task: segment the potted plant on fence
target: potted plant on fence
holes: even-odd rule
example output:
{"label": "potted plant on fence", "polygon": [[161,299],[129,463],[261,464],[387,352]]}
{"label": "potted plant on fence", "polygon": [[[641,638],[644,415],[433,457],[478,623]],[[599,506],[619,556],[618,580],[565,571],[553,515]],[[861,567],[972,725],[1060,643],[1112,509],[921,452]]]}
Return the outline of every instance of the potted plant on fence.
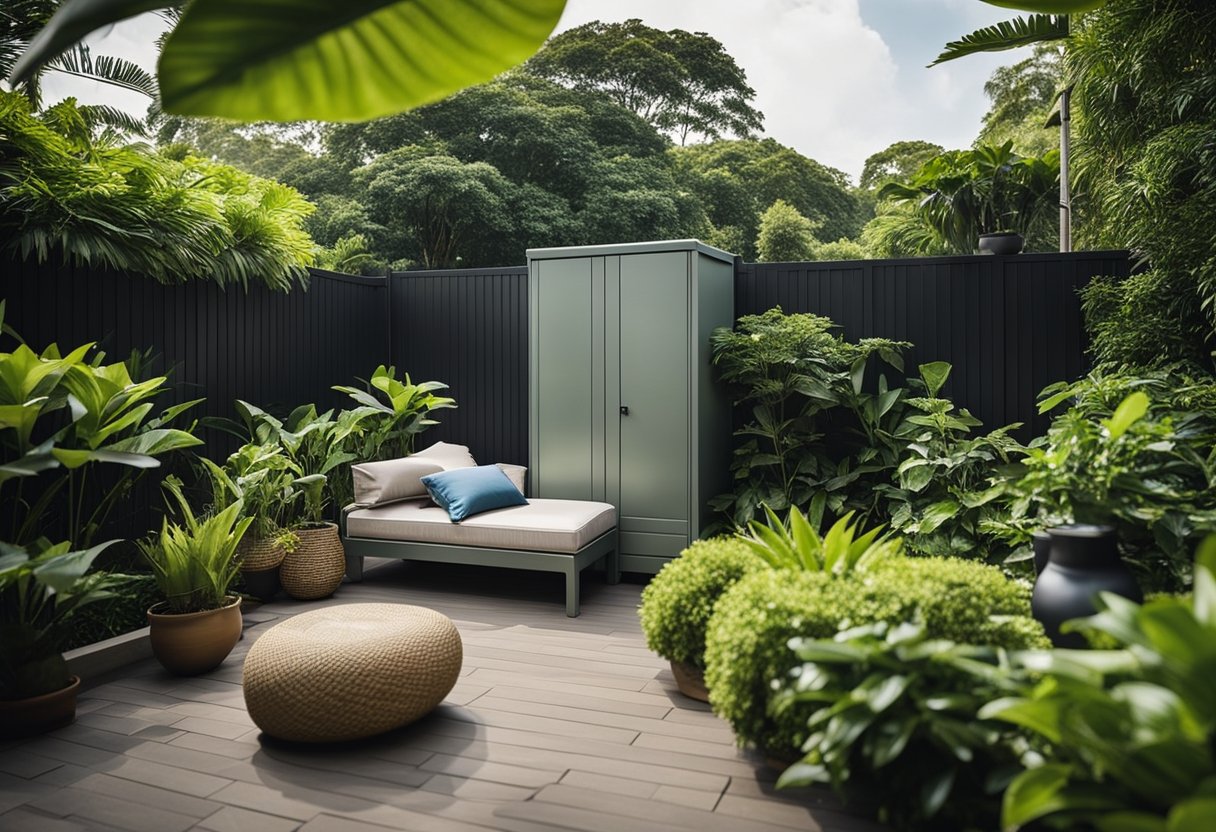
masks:
{"label": "potted plant on fence", "polygon": [[70,636],[73,614],[84,606],[113,596],[116,589],[128,580],[128,576],[88,571],[98,555],[115,541],[110,541],[82,551],[70,551],[67,541],[50,547],[32,556],[21,547],[0,543],[0,738],[25,737],[65,725],[73,721],[80,679],[70,673],[61,649]]}
{"label": "potted plant on fence", "polygon": [[175,498],[184,524],[172,523],[166,518],[159,535],[139,545],[152,570],[165,600],[148,609],[151,646],[155,656],[169,671],[181,675],[194,675],[208,671],[219,665],[233,649],[242,632],[241,599],[228,591],[240,570],[237,547],[253,520],[241,517],[243,506],[239,500],[214,514],[197,517],[191,509],[176,478],[168,477],[163,486]]}

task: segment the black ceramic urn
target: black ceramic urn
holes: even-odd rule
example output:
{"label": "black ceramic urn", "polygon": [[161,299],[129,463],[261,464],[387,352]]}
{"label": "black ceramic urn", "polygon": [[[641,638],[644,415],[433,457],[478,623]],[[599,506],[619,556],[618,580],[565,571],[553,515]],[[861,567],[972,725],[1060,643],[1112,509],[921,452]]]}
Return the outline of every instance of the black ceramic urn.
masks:
{"label": "black ceramic urn", "polygon": [[1143,595],[1135,579],[1119,557],[1115,532],[1111,526],[1077,524],[1048,529],[1050,548],[1047,563],[1038,576],[1032,594],[1032,613],[1044,626],[1048,636],[1056,647],[1085,648],[1086,642],[1079,633],[1060,633],[1060,625],[1066,621],[1091,615],[1096,612],[1095,599],[1099,592],[1111,592],[1138,602],[1143,601]]}

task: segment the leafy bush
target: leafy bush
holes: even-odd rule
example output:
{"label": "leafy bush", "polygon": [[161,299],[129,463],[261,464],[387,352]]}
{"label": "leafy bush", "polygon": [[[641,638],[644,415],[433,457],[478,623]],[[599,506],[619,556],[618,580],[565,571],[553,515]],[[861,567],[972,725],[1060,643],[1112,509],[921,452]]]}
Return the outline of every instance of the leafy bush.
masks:
{"label": "leafy bush", "polygon": [[737,535],[738,539],[772,568],[822,572],[839,575],[863,570],[883,559],[898,556],[902,548],[902,539],[881,535],[882,527],[876,527],[858,536],[859,525],[851,523],[852,513],[838,520],[822,539],[811,523],[796,507],[789,510],[788,529],[766,505],[765,510],[769,522],[767,526],[755,521],[749,524],[750,535]]}
{"label": "leafy bush", "polygon": [[0,240],[0,252],[21,258],[36,257],[41,262],[53,256],[143,274],[166,283],[191,279],[214,280],[224,285],[262,282],[281,291],[306,281],[314,247],[302,224],[312,206],[294,189],[203,159],[171,160],[139,146],[116,146],[94,136],[71,98],[35,116],[27,98],[19,93],[0,91]]}
{"label": "leafy bush", "polygon": [[676,559],[667,563],[643,591],[639,613],[648,648],[671,661],[688,663],[700,668],[704,667],[706,629],[716,602],[721,595],[743,577],[766,568],[764,562],[737,539],[716,538],[696,541]]}
{"label": "leafy bush", "polygon": [[819,572],[765,571],[744,578],[722,596],[711,619],[706,638],[706,682],[715,712],[730,722],[740,741],[754,744],[775,755],[789,758],[798,752],[807,736],[808,709],[795,707],[771,713],[772,682],[785,679],[798,660],[788,649],[790,638],[831,639],[843,628],[876,622],[898,623],[921,616],[928,636],[968,643],[1013,647],[1046,646],[1041,626],[1029,619],[1029,589],[1008,579],[995,567],[969,561],[939,558],[894,558],[861,575],[842,578]]}
{"label": "leafy bush", "polygon": [[830,640],[793,639],[791,646],[802,663],[775,698],[776,710],[799,706],[813,710],[803,759],[783,772],[777,788],[829,782],[846,800],[877,804],[879,819],[903,830],[998,829],[998,794],[1018,769],[1018,752],[1027,746],[1011,727],[976,718],[981,707],[1016,688],[1016,683],[1001,670],[1007,655],[1000,649],[926,638],[924,624],[908,622],[893,626],[883,622],[845,630]]}
{"label": "leafy bush", "polygon": [[1098,615],[1073,623],[1079,630],[1099,632],[1123,649],[1104,651],[1042,651],[1015,655],[1015,666],[1023,670],[1019,695],[992,701],[979,716],[1014,724],[1049,744],[1045,761],[1039,760],[1015,779],[1004,795],[1002,828],[1013,830],[1041,822],[1059,828],[1135,829],[1156,832],[1211,829],[1216,823],[1216,800],[1211,789],[1216,781],[1216,696],[1216,538],[1207,538],[1196,561],[1194,602],[1164,597],[1141,606],[1108,592],[1102,595]]}
{"label": "leafy bush", "polygon": [[1178,590],[1190,581],[1190,554],[1203,534],[1216,528],[1216,382],[1197,380],[1173,370],[1138,375],[1094,374],[1076,383],[1048,388],[1039,408],[1045,412],[1071,399],[1073,406],[1055,419],[1045,438],[1033,444],[1024,462],[1026,474],[1010,485],[1011,513],[1004,531],[1011,536],[1025,535],[1028,529],[1066,522],[1111,523],[1117,528],[1123,553],[1146,589]]}

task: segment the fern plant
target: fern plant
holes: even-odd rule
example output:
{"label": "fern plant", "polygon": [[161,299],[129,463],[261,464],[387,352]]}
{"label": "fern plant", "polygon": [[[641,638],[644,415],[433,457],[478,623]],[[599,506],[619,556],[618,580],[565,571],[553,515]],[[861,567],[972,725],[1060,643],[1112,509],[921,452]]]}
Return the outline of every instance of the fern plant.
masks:
{"label": "fern plant", "polygon": [[790,509],[787,526],[766,504],[763,509],[767,517],[767,525],[754,520],[749,523],[749,535],[740,534],[736,537],[773,569],[818,572],[841,575],[864,570],[873,563],[900,555],[903,545],[902,540],[882,533],[882,526],[876,527],[859,535],[859,524],[851,523],[854,513],[850,512],[836,522],[822,538],[807,517],[796,507]]}

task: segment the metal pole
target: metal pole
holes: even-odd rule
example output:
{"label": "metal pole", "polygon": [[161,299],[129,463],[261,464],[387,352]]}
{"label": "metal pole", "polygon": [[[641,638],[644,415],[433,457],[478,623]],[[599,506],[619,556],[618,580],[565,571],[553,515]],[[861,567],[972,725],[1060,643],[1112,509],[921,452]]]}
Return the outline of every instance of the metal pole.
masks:
{"label": "metal pole", "polygon": [[1069,179],[1070,145],[1070,103],[1071,87],[1066,87],[1061,94],[1060,105],[1060,246],[1060,252],[1072,252],[1071,211],[1071,200]]}

